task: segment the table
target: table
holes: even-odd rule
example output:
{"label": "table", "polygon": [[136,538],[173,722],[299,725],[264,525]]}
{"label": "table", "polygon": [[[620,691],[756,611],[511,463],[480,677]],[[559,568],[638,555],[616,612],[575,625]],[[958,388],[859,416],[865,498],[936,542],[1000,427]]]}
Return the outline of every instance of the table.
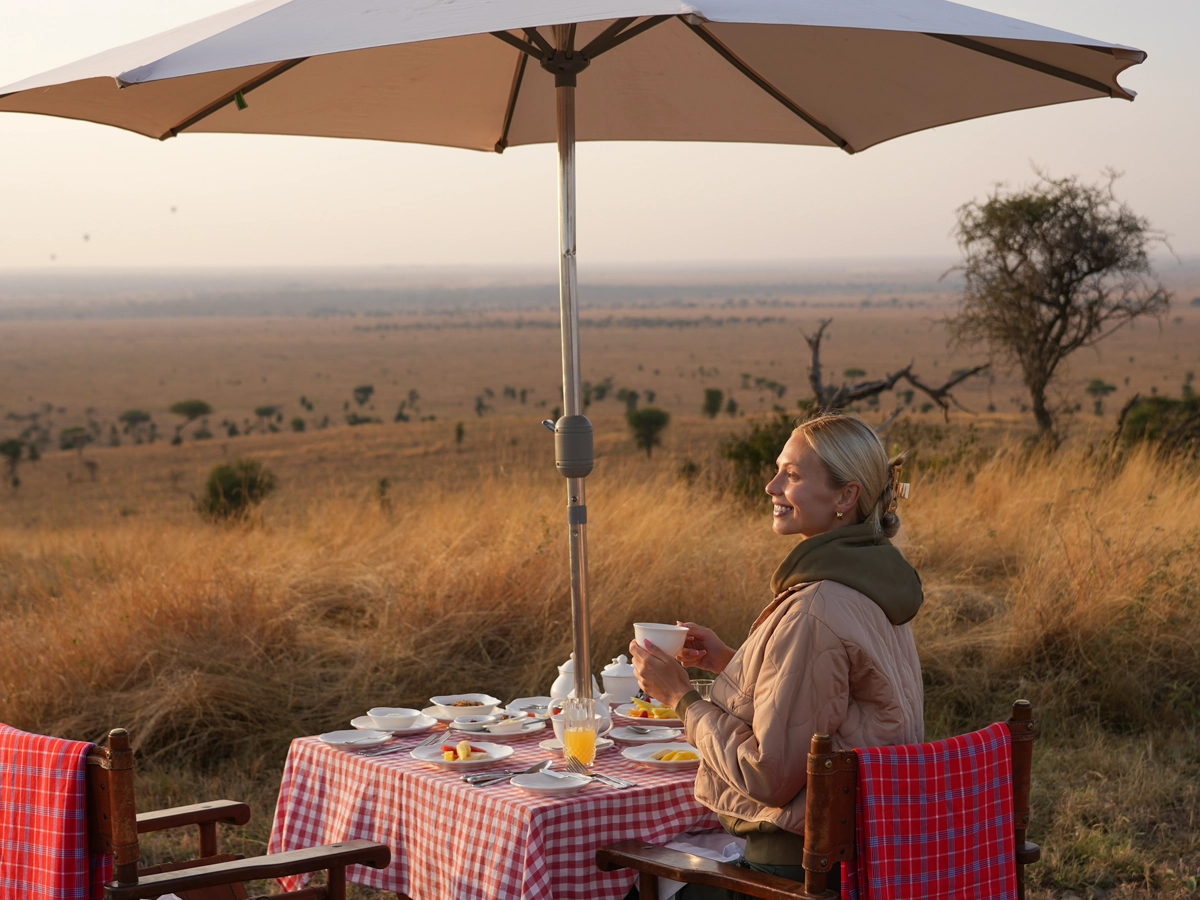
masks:
{"label": "table", "polygon": [[[693,798],[695,771],[665,771],[636,767],[620,756],[621,745],[597,754],[594,770],[635,780],[639,786],[619,791],[595,782],[576,795],[558,799],[533,797],[508,784],[478,789],[462,782],[457,773],[445,773],[411,759],[406,751],[373,758],[329,747],[312,736],[292,741],[285,768],[269,844],[270,853],[350,839],[366,839],[388,844],[394,855],[387,870],[351,866],[347,878],[356,883],[409,895],[422,900],[621,900],[635,881],[635,871],[600,872],[593,861],[597,847],[631,838],[661,845],[684,832],[717,830],[716,816]],[[546,731],[512,741],[515,752],[503,765],[521,770],[551,755],[537,746]],[[285,881],[286,890],[301,886],[301,878]]]}

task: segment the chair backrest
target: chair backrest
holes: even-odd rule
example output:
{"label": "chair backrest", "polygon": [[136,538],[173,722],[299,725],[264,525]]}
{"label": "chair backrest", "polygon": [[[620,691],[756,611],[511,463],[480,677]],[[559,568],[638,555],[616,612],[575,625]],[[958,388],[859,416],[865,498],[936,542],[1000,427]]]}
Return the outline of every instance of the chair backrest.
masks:
{"label": "chair backrest", "polygon": [[110,730],[106,747],[95,746],[88,752],[86,785],[89,847],[92,851],[113,854],[113,879],[120,885],[137,884],[140,856],[134,792],[134,761],[128,733],[123,727]]}
{"label": "chair backrest", "polygon": [[[838,863],[855,861],[857,855],[855,814],[858,779],[858,757],[854,751],[834,751],[831,738],[823,733],[813,736],[807,766],[807,797],[804,853],[802,863],[805,870],[805,892],[810,895],[824,895],[831,900],[837,895],[827,890],[829,873]],[[1033,741],[1036,735],[1032,706],[1027,700],[1017,700],[1013,705],[1011,718],[1006,723],[1011,734],[1013,814],[1017,893],[1019,900],[1024,899],[1024,866],[1038,858],[1038,848],[1026,841],[1029,817],[1030,777]]]}

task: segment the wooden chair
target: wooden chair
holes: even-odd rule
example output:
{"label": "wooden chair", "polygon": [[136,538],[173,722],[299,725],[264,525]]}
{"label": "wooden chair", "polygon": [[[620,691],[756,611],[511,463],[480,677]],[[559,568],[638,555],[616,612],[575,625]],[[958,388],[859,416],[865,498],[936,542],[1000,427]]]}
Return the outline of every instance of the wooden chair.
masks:
{"label": "wooden chair", "polygon": [[[808,781],[803,864],[806,880],[801,883],[734,865],[716,862],[637,841],[626,841],[597,850],[597,866],[604,871],[633,867],[641,873],[641,900],[658,900],[658,878],[720,887],[765,900],[837,900],[838,895],[827,888],[828,874],[836,864],[855,859],[855,798],[857,783],[857,756],[851,751],[834,751],[829,735],[815,734],[807,762]],[[1016,881],[1018,900],[1024,900],[1024,867],[1040,859],[1040,847],[1025,840],[1028,829],[1032,743],[1036,735],[1031,703],[1020,699],[1013,704],[1012,717],[1006,722],[1011,733]]]}
{"label": "wooden chair", "polygon": [[[113,880],[105,885],[105,900],[138,900],[173,893],[186,900],[248,900],[242,882],[251,879],[268,879],[326,870],[327,884],[275,896],[307,900],[346,900],[345,868],[356,863],[382,869],[390,863],[391,855],[387,845],[356,840],[247,859],[218,852],[217,824],[246,825],[251,811],[245,803],[223,800],[137,814],[134,805],[134,763],[127,730],[120,728],[110,730],[106,747],[95,747],[88,753],[86,782],[89,850],[113,854]],[[139,869],[139,834],[195,825],[199,828],[200,859]]]}

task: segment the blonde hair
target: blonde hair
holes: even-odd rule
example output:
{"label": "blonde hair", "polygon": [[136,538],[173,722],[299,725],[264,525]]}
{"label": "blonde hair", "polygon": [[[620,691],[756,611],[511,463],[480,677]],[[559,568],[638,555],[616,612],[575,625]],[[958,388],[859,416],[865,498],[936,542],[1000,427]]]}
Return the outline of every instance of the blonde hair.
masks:
{"label": "blonde hair", "polygon": [[826,470],[830,488],[839,489],[854,481],[862,486],[855,511],[858,523],[872,523],[876,533],[881,532],[891,539],[897,532],[901,521],[894,510],[899,470],[904,463],[904,454],[889,458],[883,444],[872,428],[857,415],[842,413],[825,413],[801,423],[794,428],[793,436],[802,435],[815,452]]}

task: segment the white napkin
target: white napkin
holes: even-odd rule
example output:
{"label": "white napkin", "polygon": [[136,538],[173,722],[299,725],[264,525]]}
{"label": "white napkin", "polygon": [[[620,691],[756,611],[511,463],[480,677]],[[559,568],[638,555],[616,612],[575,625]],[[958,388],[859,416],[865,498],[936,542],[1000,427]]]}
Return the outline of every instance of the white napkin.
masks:
{"label": "white napkin", "polygon": [[[725,863],[732,863],[741,859],[744,854],[745,839],[734,837],[724,832],[712,832],[697,834],[682,834],[665,845],[666,848]],[[682,889],[684,883],[660,877],[659,884],[659,900],[669,900]]]}
{"label": "white napkin", "polygon": [[172,893],[172,894],[162,895],[156,900],[182,900],[178,896]]}

